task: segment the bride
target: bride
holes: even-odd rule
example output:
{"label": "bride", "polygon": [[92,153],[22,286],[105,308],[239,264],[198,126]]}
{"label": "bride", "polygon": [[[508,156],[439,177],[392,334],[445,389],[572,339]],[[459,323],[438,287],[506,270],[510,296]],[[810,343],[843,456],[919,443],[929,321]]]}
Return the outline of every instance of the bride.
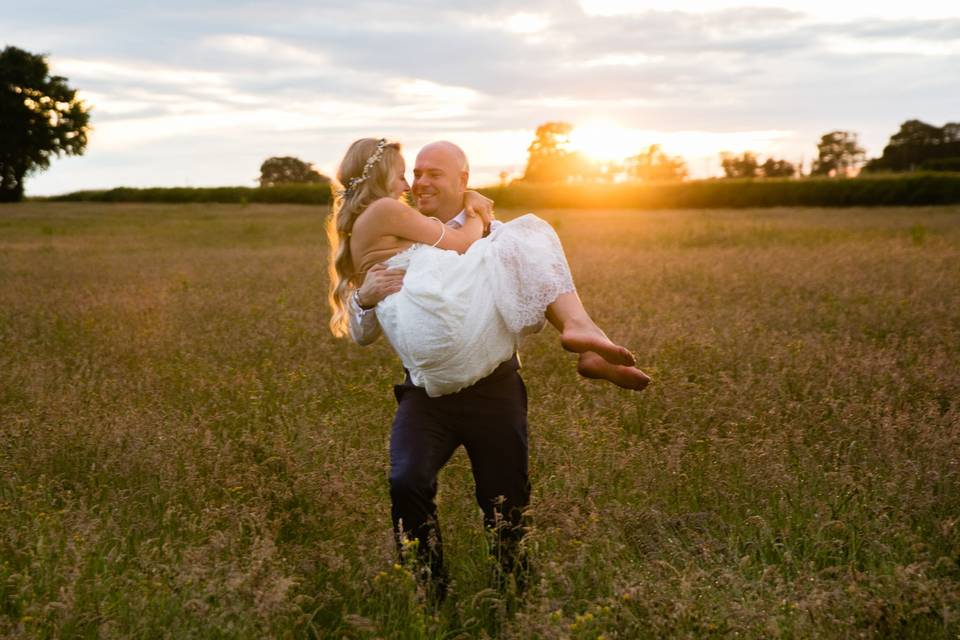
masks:
{"label": "bride", "polygon": [[[336,198],[327,229],[331,245],[329,302],[333,311],[330,325],[334,336],[347,335],[347,302],[373,264],[384,263],[390,268],[407,270],[402,289],[377,303],[377,317],[384,332],[415,384],[432,397],[455,393],[485,377],[513,354],[523,336],[541,329],[545,319],[557,328],[563,349],[581,354],[577,372],[586,377],[604,379],[627,389],[642,390],[650,379],[635,366],[634,357],[627,349],[612,342],[589,316],[577,295],[563,250],[551,225],[530,213],[508,222],[483,237],[483,221],[474,213],[459,230],[447,227],[439,219],[426,217],[399,200],[409,190],[399,144],[365,137],[352,143],[340,165],[336,179],[345,187]],[[483,197],[468,191],[467,199]]]}

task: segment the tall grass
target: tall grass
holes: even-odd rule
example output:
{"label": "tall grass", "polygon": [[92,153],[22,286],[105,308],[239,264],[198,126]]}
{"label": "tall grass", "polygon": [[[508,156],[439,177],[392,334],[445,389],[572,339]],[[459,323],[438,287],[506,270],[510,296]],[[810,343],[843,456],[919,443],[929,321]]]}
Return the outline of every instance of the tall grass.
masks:
{"label": "tall grass", "polygon": [[322,209],[296,206],[28,204],[0,209],[0,637],[488,637],[545,638],[776,637],[955,638],[960,626],[960,208],[818,210],[540,211],[561,234],[584,302],[609,334],[631,346],[656,383],[640,395],[576,377],[574,362],[548,330],[529,339],[521,350],[530,401],[532,500],[531,586],[524,597],[495,589],[467,459],[459,451],[441,475],[440,512],[454,590],[439,610],[425,604],[407,567],[394,564],[386,480],[388,429],[395,405],[389,386],[400,378],[400,365],[385,342],[364,349],[330,337],[327,330]]}

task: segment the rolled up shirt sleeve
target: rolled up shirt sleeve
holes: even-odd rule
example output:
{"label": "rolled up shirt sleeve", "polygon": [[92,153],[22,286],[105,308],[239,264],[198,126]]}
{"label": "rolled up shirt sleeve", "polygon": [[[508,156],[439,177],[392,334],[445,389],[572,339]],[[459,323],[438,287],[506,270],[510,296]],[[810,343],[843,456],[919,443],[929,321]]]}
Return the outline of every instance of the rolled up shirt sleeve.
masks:
{"label": "rolled up shirt sleeve", "polygon": [[350,336],[353,341],[361,346],[365,346],[371,344],[381,335],[382,331],[377,318],[375,309],[364,310],[360,308],[356,302],[355,298],[351,295],[348,299],[347,308],[348,306],[349,330]]}

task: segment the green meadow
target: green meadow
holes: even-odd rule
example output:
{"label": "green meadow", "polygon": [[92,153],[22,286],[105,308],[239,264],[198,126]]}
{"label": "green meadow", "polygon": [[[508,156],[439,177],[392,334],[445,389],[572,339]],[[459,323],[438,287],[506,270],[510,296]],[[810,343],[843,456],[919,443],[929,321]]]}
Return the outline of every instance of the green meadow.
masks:
{"label": "green meadow", "polygon": [[440,608],[426,603],[408,568],[396,563],[389,518],[387,444],[401,367],[385,340],[364,348],[329,335],[324,207],[299,205],[135,204],[37,202],[0,207],[0,638],[667,638],[957,638],[960,633],[960,206],[909,208],[682,210],[540,210],[563,240],[581,297],[607,334],[631,348],[655,382],[641,394],[577,377],[575,363],[549,328],[525,341],[520,353],[530,400],[532,527],[527,543],[532,565],[527,592],[497,589],[466,456],[460,450],[440,476],[440,515],[453,591]]}

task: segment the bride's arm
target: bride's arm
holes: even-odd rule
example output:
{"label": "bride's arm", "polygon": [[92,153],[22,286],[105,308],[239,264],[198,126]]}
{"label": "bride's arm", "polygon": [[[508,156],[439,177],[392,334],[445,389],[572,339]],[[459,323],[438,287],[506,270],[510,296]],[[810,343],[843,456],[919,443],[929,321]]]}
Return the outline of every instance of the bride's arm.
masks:
{"label": "bride's arm", "polygon": [[468,190],[464,193],[463,202],[463,208],[468,216],[479,216],[482,221],[484,231],[484,235],[489,231],[495,218],[494,213],[494,201],[478,192],[472,190]]}
{"label": "bride's arm", "polygon": [[391,235],[414,242],[426,244],[463,253],[468,249],[470,245],[481,237],[483,232],[483,220],[478,216],[468,216],[464,225],[459,229],[453,229],[437,219],[427,217],[396,199],[384,198],[372,204],[364,215],[369,217],[379,233],[383,235]]}

